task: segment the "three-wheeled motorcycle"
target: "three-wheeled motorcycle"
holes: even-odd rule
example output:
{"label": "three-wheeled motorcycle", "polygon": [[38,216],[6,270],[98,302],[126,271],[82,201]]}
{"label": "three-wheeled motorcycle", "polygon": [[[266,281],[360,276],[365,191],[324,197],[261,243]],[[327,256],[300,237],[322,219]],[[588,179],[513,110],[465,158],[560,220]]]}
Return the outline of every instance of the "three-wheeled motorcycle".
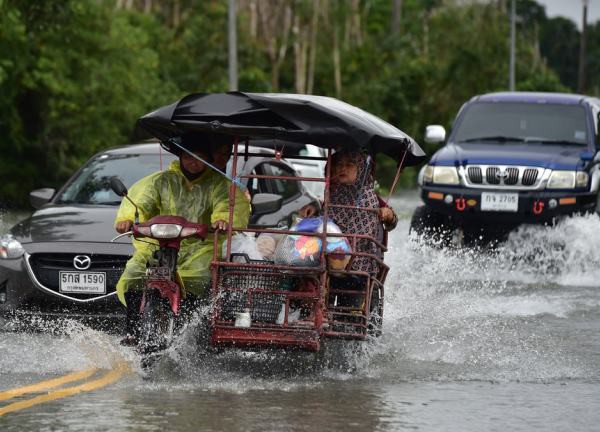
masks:
{"label": "three-wheeled motorcycle", "polygon": [[[182,149],[177,137],[194,132],[230,135],[237,144],[233,145],[231,171],[223,174],[230,178],[229,203],[230,210],[227,231],[213,233],[214,249],[211,272],[209,332],[211,344],[216,347],[255,348],[269,347],[318,351],[327,338],[366,340],[370,335],[379,336],[382,328],[385,283],[389,268],[383,259],[387,243],[386,234],[378,238],[356,233],[330,230],[327,221],[316,230],[305,231],[300,227],[239,227],[233,225],[237,188],[249,182],[273,179],[283,182],[322,182],[325,186],[320,219],[325,222],[334,207],[370,212],[378,209],[333,205],[330,201],[331,156],[339,149],[357,149],[375,156],[381,152],[397,161],[396,176],[390,189],[392,193],[403,167],[420,163],[425,155],[414,140],[398,129],[361,109],[329,97],[288,94],[263,94],[231,92],[222,94],[192,94],[173,104],[161,108],[140,118],[137,125],[160,140],[166,150],[176,153]],[[176,325],[182,289],[177,277],[177,252],[181,239],[196,236],[202,238],[207,235],[206,227],[169,216],[159,216],[134,227],[133,234],[136,238],[155,238],[158,242],[155,264],[149,264],[144,286],[144,300],[141,305],[143,342],[159,350],[167,345]],[[252,173],[241,176],[237,171],[239,159],[254,156],[248,144],[249,140],[259,140],[272,146],[275,159],[323,160],[327,162],[323,177],[286,176],[279,173]],[[301,254],[312,254],[312,261],[294,261],[259,259],[235,251],[232,239],[241,233],[252,239],[262,236],[271,236],[279,240],[279,248],[286,248],[281,239],[289,240],[286,246]],[[310,156],[287,150],[290,143],[308,143],[326,149],[325,156]],[[376,263],[377,273],[349,270],[357,257],[365,257]],[[251,200],[254,209],[281,205],[281,196],[265,201]],[[326,244],[344,239],[351,246],[345,251],[329,251]],[[373,243],[373,253],[358,252],[358,241]],[[226,237],[225,248],[218,247],[220,235]],[[127,192],[117,185],[116,192],[124,196]]]}

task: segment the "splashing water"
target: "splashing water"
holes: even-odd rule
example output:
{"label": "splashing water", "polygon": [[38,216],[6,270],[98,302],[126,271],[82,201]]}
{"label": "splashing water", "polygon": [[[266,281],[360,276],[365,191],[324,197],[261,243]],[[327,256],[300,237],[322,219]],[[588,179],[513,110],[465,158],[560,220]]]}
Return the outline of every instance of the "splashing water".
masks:
{"label": "splashing water", "polygon": [[[201,318],[191,322],[146,385],[168,388],[196,388],[242,392],[257,389],[276,389],[314,386],[321,382],[369,378],[414,381],[458,381],[481,380],[506,381],[548,381],[564,379],[600,380],[598,357],[590,357],[574,346],[578,341],[566,342],[585,314],[600,316],[600,300],[596,292],[600,282],[600,219],[595,215],[572,217],[550,227],[525,226],[512,233],[507,241],[492,251],[466,249],[444,250],[417,242],[408,235],[409,216],[416,203],[412,196],[394,203],[401,217],[400,225],[391,233],[386,262],[392,267],[387,280],[384,319],[384,335],[365,344],[350,344],[337,350],[342,353],[320,368],[314,368],[309,359],[275,352],[252,353],[230,352],[215,354],[199,351],[197,341]],[[17,373],[58,373],[92,366],[107,368],[124,359],[138,365],[140,359],[132,350],[118,346],[118,336],[110,336],[68,321],[62,321],[59,336],[52,334],[52,325],[48,324],[49,333],[16,333],[0,335],[0,349],[5,353],[3,363]],[[590,333],[582,333],[581,338],[590,337]]]}
{"label": "splashing water", "polygon": [[419,379],[483,380],[550,380],[568,378],[599,379],[598,360],[588,356],[564,341],[565,333],[573,332],[572,325],[579,325],[578,317],[586,312],[600,316],[600,301],[597,290],[600,285],[600,219],[595,215],[568,218],[553,226],[524,226],[512,233],[507,241],[494,250],[458,249],[446,250],[428,246],[407,235],[409,221],[404,219],[391,238],[392,248],[387,257],[392,269],[387,281],[398,281],[387,285],[384,338],[376,346],[375,352],[388,362],[392,361],[408,377],[415,376]]}

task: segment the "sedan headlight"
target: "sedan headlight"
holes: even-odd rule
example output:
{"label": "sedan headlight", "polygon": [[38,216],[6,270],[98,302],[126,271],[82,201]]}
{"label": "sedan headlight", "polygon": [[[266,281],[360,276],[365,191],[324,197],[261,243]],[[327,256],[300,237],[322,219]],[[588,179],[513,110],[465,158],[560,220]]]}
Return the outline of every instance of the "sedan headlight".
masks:
{"label": "sedan headlight", "polygon": [[426,166],[423,176],[424,183],[442,184],[451,185],[459,185],[459,179],[457,171],[455,167],[443,166]]}
{"label": "sedan headlight", "polygon": [[548,189],[570,189],[586,187],[588,183],[589,177],[586,172],[580,172],[572,171],[560,170],[558,171],[553,171],[549,178],[548,183],[546,187]]}
{"label": "sedan headlight", "polygon": [[26,252],[20,242],[15,239],[12,235],[8,234],[0,237],[0,259],[13,259],[20,258]]}

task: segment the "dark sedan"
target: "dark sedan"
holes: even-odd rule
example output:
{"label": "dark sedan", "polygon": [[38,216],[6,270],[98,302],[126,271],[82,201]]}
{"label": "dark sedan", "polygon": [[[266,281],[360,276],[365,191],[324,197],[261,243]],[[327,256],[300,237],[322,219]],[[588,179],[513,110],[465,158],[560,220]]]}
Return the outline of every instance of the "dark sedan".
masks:
{"label": "dark sedan", "polygon": [[[126,262],[132,253],[131,243],[128,237],[111,242],[116,235],[113,225],[116,211],[121,200],[109,187],[110,177],[118,176],[127,187],[144,176],[166,167],[176,157],[160,149],[157,143],[127,146],[94,155],[58,192],[49,188],[34,190],[30,195],[31,204],[37,209],[32,216],[14,226],[7,234],[0,233],[0,317],[30,315],[70,317],[98,323],[111,323],[123,316],[123,309],[116,298],[115,287]],[[254,210],[250,224],[274,227],[288,226],[301,207],[316,200],[301,182],[260,178],[247,185],[252,198]],[[262,152],[266,157],[252,156],[247,160],[241,159],[238,169],[241,174],[278,175],[295,175],[295,170],[288,162],[274,158],[270,149],[254,149],[253,153]]]}

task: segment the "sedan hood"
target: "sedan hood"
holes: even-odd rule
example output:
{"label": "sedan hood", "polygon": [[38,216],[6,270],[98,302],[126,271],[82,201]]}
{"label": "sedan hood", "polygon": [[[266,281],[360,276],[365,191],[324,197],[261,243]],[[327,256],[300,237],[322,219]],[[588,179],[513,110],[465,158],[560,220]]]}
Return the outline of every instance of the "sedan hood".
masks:
{"label": "sedan hood", "polygon": [[512,165],[531,166],[554,169],[570,170],[581,169],[584,164],[580,154],[588,149],[584,146],[577,146],[571,145],[567,146],[543,144],[520,143],[516,144],[472,143],[464,143],[458,144],[450,143],[435,153],[431,160],[431,165],[466,165],[471,164],[494,165]]}
{"label": "sedan hood", "polygon": [[[117,210],[116,206],[81,205],[75,206],[53,205],[38,210],[29,218],[21,222],[12,228],[11,232],[22,244],[48,242],[92,242],[107,243],[118,234],[114,228],[114,222]],[[128,237],[117,240],[123,243],[131,243]]]}

